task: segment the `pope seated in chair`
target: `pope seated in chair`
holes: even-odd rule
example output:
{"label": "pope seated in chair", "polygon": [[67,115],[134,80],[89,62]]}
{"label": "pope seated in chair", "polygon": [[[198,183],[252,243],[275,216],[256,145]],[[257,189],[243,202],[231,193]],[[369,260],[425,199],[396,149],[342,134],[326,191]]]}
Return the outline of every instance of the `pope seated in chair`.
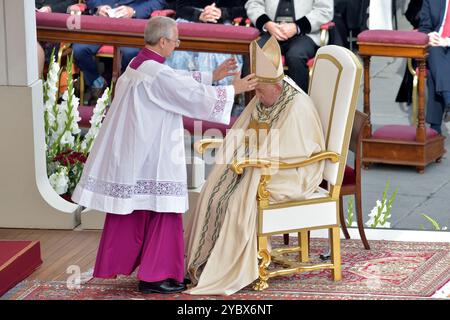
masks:
{"label": "pope seated in chair", "polygon": [[[299,161],[324,150],[325,142],[321,122],[313,102],[290,78],[284,76],[279,44],[273,36],[261,47],[254,41],[251,45],[251,72],[256,74],[258,81],[256,95],[247,106],[225,138],[216,153],[215,165],[203,187],[195,209],[185,220],[186,254],[186,271],[191,283],[187,292],[191,294],[231,294],[245,287],[258,278],[257,243],[257,195],[262,170],[247,168],[241,176],[229,169],[232,162],[246,158],[259,158],[274,159],[288,163]],[[271,203],[304,199],[312,195],[317,189],[323,178],[324,160],[301,168],[278,171],[267,184]]]}

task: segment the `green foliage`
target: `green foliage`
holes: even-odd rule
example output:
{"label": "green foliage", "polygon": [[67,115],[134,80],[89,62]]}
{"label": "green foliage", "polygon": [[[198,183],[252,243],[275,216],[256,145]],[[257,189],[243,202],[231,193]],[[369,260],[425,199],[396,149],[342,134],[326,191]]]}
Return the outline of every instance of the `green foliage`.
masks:
{"label": "green foliage", "polygon": [[421,214],[422,218],[423,217],[430,222],[433,226],[434,230],[439,231],[441,230],[441,228],[438,222],[433,219],[429,216],[425,214]]}
{"label": "green foliage", "polygon": [[346,222],[347,226],[351,227],[353,223],[354,219],[354,212],[353,199],[351,196],[348,201],[347,214],[347,218]]}

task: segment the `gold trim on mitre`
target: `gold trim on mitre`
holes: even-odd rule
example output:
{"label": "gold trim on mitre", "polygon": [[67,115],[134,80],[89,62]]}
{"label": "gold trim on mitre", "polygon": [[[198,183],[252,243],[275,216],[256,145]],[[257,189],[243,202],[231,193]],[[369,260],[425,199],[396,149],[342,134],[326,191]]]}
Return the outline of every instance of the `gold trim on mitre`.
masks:
{"label": "gold trim on mitre", "polygon": [[263,83],[276,83],[282,80],[284,76],[282,61],[281,50],[277,40],[272,36],[268,40],[261,49],[256,40],[252,41],[250,45],[250,49],[251,55],[250,54],[251,64],[251,73],[255,73],[258,82]]}

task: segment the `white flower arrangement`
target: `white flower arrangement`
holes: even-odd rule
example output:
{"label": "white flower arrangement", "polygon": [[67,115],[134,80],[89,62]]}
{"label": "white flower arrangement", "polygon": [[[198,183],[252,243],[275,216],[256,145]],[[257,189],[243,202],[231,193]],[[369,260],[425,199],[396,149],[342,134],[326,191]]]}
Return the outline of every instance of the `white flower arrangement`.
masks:
{"label": "white flower arrangement", "polygon": [[66,73],[67,71],[67,89],[63,94],[58,104],[58,95],[59,81],[61,69],[59,65],[55,60],[55,56],[53,51],[49,65],[49,70],[44,86],[44,116],[46,140],[47,162],[47,171],[50,183],[57,193],[61,195],[67,195],[70,197],[80,178],[83,169],[84,163],[101,126],[101,123],[105,115],[106,109],[110,102],[110,94],[111,90],[107,88],[100,99],[99,98],[93,111],[93,115],[90,120],[91,126],[87,134],[83,138],[78,123],[81,119],[78,112],[79,100],[74,93],[72,70],[72,56],[67,57]]}
{"label": "white flower arrangement", "polygon": [[384,189],[381,202],[380,200],[376,200],[376,205],[371,211],[369,215],[370,219],[365,223],[367,227],[378,228],[390,228],[391,226],[389,221],[387,220],[391,218],[391,212],[392,206],[396,196],[398,190],[396,188],[388,200],[387,196],[387,192],[389,188],[390,182],[389,178]]}
{"label": "white flower arrangement", "polygon": [[83,141],[81,143],[81,148],[84,154],[89,153],[92,147],[94,141],[98,133],[102,123],[102,121],[105,116],[106,108],[109,104],[110,100],[110,89],[106,88],[101,97],[97,101],[95,108],[94,106],[93,114],[89,122],[90,122],[91,126],[89,130],[85,136]]}

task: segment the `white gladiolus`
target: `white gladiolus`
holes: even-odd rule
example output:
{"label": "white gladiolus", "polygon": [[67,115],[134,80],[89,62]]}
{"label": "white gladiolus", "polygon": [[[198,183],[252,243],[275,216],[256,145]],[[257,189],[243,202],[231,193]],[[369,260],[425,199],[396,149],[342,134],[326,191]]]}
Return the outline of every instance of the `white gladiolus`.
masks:
{"label": "white gladiolus", "polygon": [[54,61],[54,56],[50,64],[50,68],[47,75],[47,79],[44,84],[44,88],[46,93],[44,100],[45,111],[47,115],[47,126],[52,127],[56,120],[56,113],[55,115],[53,109],[56,104],[58,89],[59,74],[60,68],[59,64]]}
{"label": "white gladiolus", "polygon": [[[45,96],[44,101],[44,113],[46,138],[47,170],[50,183],[58,194],[71,194],[77,184],[83,168],[83,157],[80,158],[80,152],[85,155],[89,152],[101,126],[110,97],[109,93],[111,89],[106,89],[101,98],[99,98],[93,111],[93,115],[90,120],[91,127],[86,135],[83,138],[78,123],[81,119],[78,109],[80,102],[79,98],[75,96],[74,84],[71,72],[72,68],[72,58],[68,56],[66,69],[67,71],[67,89],[58,101],[60,67],[53,54],[51,60],[47,77],[44,87]],[[66,158],[71,161],[61,160]]]}
{"label": "white gladiolus", "polygon": [[60,166],[58,171],[57,172],[50,175],[49,180],[50,183],[56,192],[60,195],[66,193],[68,189],[69,179],[67,169],[66,167]]}
{"label": "white gladiolus", "polygon": [[109,88],[106,88],[102,95],[102,97],[98,99],[95,108],[94,106],[93,114],[89,122],[90,122],[91,126],[83,141],[81,145],[82,150],[86,153],[91,151],[93,141],[97,135],[101,126],[103,119],[105,115],[106,107],[109,101]]}
{"label": "white gladiolus", "polygon": [[[387,205],[385,200],[384,202],[384,206],[381,201],[377,200],[376,202],[376,206],[372,209],[369,215],[370,219],[365,223],[368,227],[389,228],[390,228],[390,222],[387,221],[391,216],[389,213],[389,216],[385,217],[387,213]],[[376,225],[373,224],[375,224],[375,220],[378,214],[379,208],[380,208],[383,207],[382,209]],[[382,224],[383,220],[387,220],[384,224]]]}
{"label": "white gladiolus", "polygon": [[69,148],[73,148],[74,146],[75,139],[74,137],[70,131],[66,131],[62,136],[60,141],[60,145],[61,147],[68,146]]}

